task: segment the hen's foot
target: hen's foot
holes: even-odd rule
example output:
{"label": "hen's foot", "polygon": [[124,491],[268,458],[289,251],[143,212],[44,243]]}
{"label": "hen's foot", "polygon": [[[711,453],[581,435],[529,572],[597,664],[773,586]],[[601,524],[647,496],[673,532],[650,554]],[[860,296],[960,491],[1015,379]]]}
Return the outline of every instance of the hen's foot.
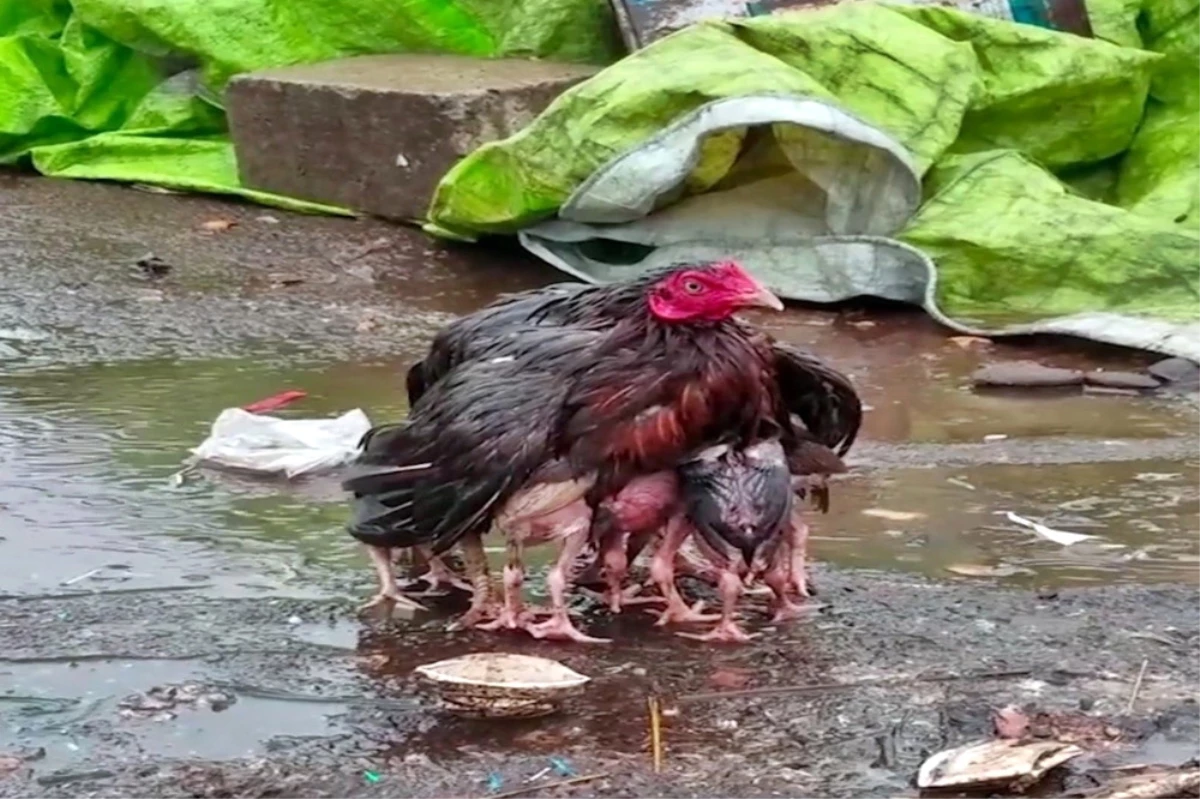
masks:
{"label": "hen's foot", "polygon": [[411,599],[393,588],[381,590],[369,601],[360,606],[358,610],[360,614],[377,607],[384,606],[390,611],[397,606],[408,608],[413,610],[422,611],[426,610],[425,606]]}
{"label": "hen's foot", "polygon": [[642,594],[642,591],[646,590],[648,586],[635,584],[628,587],[621,592],[620,600],[623,605],[667,604],[668,600],[663,596],[655,594]]}
{"label": "hen's foot", "polygon": [[776,601],[774,605],[775,610],[771,620],[773,623],[794,620],[807,614],[810,609],[808,606],[797,604],[785,597]]}
{"label": "hen's foot", "polygon": [[422,577],[400,582],[397,590],[406,597],[439,598],[448,596],[450,591],[431,582]]}
{"label": "hen's foot", "polygon": [[705,642],[730,643],[747,643],[760,634],[748,634],[732,620],[724,620],[707,633],[702,634],[681,632],[676,634],[683,637]]}
{"label": "hen's foot", "polygon": [[704,601],[698,601],[690,607],[681,601],[675,602],[668,601],[668,606],[659,616],[656,622],[656,626],[664,626],[670,624],[704,623],[719,620],[719,614],[705,614],[701,612],[704,606]]}
{"label": "hen's foot", "polygon": [[526,608],[515,610],[508,607],[502,607],[491,622],[479,623],[474,624],[476,629],[487,631],[508,630],[525,630],[533,623],[534,617],[531,611]]}
{"label": "hen's foot", "polygon": [[609,590],[600,591],[589,589],[578,589],[579,593],[586,595],[609,608],[612,613],[619,614],[625,606],[632,606],[654,604],[664,604],[668,601],[664,597],[656,595],[639,595],[645,587],[638,585],[632,585],[622,590],[619,595]]}
{"label": "hen's foot", "polygon": [[564,611],[553,614],[550,619],[535,625],[531,625],[525,628],[535,639],[566,640],[582,643],[609,643],[611,639],[605,639],[589,636],[579,630]]}
{"label": "hen's foot", "polygon": [[499,627],[484,627],[497,622],[504,613],[504,608],[500,603],[492,601],[482,601],[477,603],[473,602],[466,612],[447,627],[447,631],[458,631],[475,628],[480,629],[499,629]]}

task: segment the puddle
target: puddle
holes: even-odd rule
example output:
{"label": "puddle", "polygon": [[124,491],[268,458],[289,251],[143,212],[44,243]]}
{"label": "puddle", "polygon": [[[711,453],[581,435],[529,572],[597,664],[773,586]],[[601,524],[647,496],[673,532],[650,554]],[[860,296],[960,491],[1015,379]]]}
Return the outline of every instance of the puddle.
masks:
{"label": "puddle", "polygon": [[[289,483],[207,473],[176,488],[168,480],[221,410],[295,387],[309,396],[281,414],[322,417],[360,406],[376,421],[403,415],[403,376],[407,358],[369,363],[292,362],[275,355],[258,359],[135,361],[11,375],[0,382],[0,510],[7,518],[0,540],[0,582],[5,593],[36,594],[171,587],[238,596],[278,593],[319,597],[324,581],[363,567],[362,557],[342,530],[346,510],[335,476]],[[816,558],[836,564],[913,570],[945,578],[947,564],[983,562],[1033,570],[1032,578],[1052,582],[1188,580],[1196,561],[1196,466],[1166,463],[985,467],[965,470],[911,469],[855,477],[837,489],[833,516],[817,521]],[[931,360],[918,357],[920,345],[940,334],[903,315],[870,329],[878,339],[858,342],[861,330],[822,324],[831,314],[792,314],[782,333],[846,363],[859,377],[869,410],[863,440],[875,442],[975,443],[996,432],[1014,439],[1054,437],[1153,438],[1184,434],[1196,424],[1191,405],[1134,397],[1004,397],[974,394],[962,384],[981,356],[941,342]],[[1033,542],[1027,531],[986,529],[1006,526],[997,510],[1044,517],[1050,523],[1093,525],[1130,549],[1125,553],[1078,547],[1068,551]],[[927,522],[898,527],[860,516],[856,510],[876,506],[920,510]],[[899,375],[914,359],[928,372],[928,381]],[[544,563],[550,552],[534,550],[531,565]],[[1168,475],[1158,483],[1137,477],[1142,473]],[[1111,355],[1105,365],[1127,366]],[[897,327],[914,333],[900,338]]]}
{"label": "puddle", "polygon": [[780,317],[763,317],[760,321],[780,337],[814,350],[851,375],[869,409],[864,418],[863,439],[891,442],[938,443],[978,443],[991,434],[1018,437],[1071,436],[1081,438],[1149,438],[1195,434],[1196,416],[1193,404],[1140,396],[1085,395],[1080,392],[974,392],[969,376],[985,362],[1028,360],[1074,369],[1138,370],[1154,356],[1102,348],[1080,341],[1054,341],[1031,344],[996,343],[985,347],[960,348],[930,319],[904,311],[881,311],[857,321],[830,312],[812,311]]}
{"label": "puddle", "polygon": [[272,739],[325,735],[338,731],[336,717],[346,712],[346,706],[334,703],[319,704],[258,697],[233,689],[236,700],[224,710],[181,704],[171,709],[174,718],[124,717],[119,706],[123,699],[162,685],[205,679],[199,664],[172,660],[117,660],[76,663],[29,663],[0,665],[4,688],[0,695],[0,751],[42,747],[46,754],[34,764],[38,771],[50,772],[102,756],[106,740],[132,736],[142,754],[170,757],[230,759],[261,755],[272,747]]}
{"label": "puddle", "polygon": [[[1015,584],[1068,585],[1119,582],[1184,582],[1193,580],[1200,557],[1200,467],[1197,463],[1133,461],[1045,466],[999,465],[959,469],[906,469],[854,477],[836,486],[830,515],[814,520],[812,549],[817,560],[864,568],[908,570],[943,579],[969,579],[955,574],[954,567],[981,566],[1012,573],[1002,579]],[[1099,537],[1066,547],[1039,538],[1033,531],[1010,522],[1002,514],[1007,510],[1056,528]],[[881,511],[880,516],[864,514],[864,510]]]}
{"label": "puddle", "polygon": [[351,541],[341,532],[345,510],[336,478],[296,482],[241,480],[216,474],[174,488],[169,481],[190,448],[202,440],[215,416],[228,405],[241,405],[291,386],[302,386],[310,397],[282,414],[326,415],[360,405],[382,419],[403,413],[394,365],[341,365],[307,368],[262,362],[221,360],[180,363],[136,362],[11,377],[0,384],[0,508],[8,519],[0,541],[0,583],[6,592],[35,593],[202,584],[228,597],[283,589],[294,595],[314,595],[314,589],[296,576],[316,566],[332,568],[359,562]]}

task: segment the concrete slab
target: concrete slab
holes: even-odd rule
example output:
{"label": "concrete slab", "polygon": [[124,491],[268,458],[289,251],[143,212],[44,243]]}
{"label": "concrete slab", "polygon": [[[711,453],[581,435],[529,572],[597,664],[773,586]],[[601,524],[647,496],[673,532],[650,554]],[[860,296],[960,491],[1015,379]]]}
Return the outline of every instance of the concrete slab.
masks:
{"label": "concrete slab", "polygon": [[508,136],[526,125],[564,90],[597,72],[597,67],[522,60],[488,60],[442,55],[399,54],[355,57],[322,63],[261,71],[237,77],[229,85],[225,98],[242,181],[254,188],[320,202],[337,204],[391,219],[422,219],[437,181],[459,159],[483,143]]}

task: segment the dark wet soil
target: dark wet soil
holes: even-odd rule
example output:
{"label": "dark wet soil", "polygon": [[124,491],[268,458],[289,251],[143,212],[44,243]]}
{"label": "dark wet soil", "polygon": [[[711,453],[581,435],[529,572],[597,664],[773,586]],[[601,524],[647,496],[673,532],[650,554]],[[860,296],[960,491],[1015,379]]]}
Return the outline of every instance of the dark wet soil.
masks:
{"label": "dark wet soil", "polygon": [[[988,734],[990,710],[1010,703],[1105,718],[1121,733],[1097,760],[1180,762],[1198,754],[1196,578],[1200,498],[1195,397],[993,394],[971,391],[970,376],[983,362],[1031,359],[1069,369],[1140,369],[1151,357],[1061,340],[986,345],[952,339],[916,311],[892,308],[802,309],[766,321],[778,334],[830,358],[853,375],[870,407],[851,475],[835,491],[833,512],[816,522],[813,546],[824,611],[786,628],[769,629],[750,647],[714,648],[674,637],[637,618],[592,617],[590,629],[617,641],[606,649],[563,647],[504,637],[444,633],[441,617],[406,626],[356,621],[352,606],[369,591],[369,573],[341,527],[344,510],[334,479],[266,483],[207,473],[177,487],[168,480],[220,410],[295,387],[310,395],[282,415],[322,416],[360,407],[377,420],[403,414],[402,369],[441,321],[507,293],[561,278],[513,250],[443,248],[410,231],[375,222],[314,218],[190,197],[166,197],[117,187],[0,176],[0,440],[0,757],[29,758],[0,781],[0,796],[255,796],[278,795],[484,796],[561,776],[561,757],[575,773],[607,775],[570,790],[577,795],[901,796],[925,753]],[[415,665],[448,656],[494,648],[554,656],[595,680],[560,716],[529,722],[469,722],[442,716],[410,673]],[[653,694],[668,708],[666,770],[654,775],[647,752],[646,698]],[[1007,510],[1098,539],[1064,549],[1007,520]],[[731,688],[830,685],[848,688],[687,702],[687,695]],[[235,701],[187,701],[130,713],[146,697],[194,695]],[[150,252],[170,268],[148,271],[135,263]],[[1147,668],[1131,712],[1127,708],[1141,664]]]}

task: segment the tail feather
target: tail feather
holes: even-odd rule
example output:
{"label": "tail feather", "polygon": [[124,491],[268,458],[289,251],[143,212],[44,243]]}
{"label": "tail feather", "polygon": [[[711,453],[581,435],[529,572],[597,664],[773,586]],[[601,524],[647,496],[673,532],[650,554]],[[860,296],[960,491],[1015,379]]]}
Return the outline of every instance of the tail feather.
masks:
{"label": "tail feather", "polygon": [[414,522],[413,511],[414,502],[412,491],[398,490],[387,493],[362,495],[354,500],[351,520],[346,527],[350,535],[364,544],[394,548],[405,548],[424,543]]}
{"label": "tail feather", "polygon": [[428,478],[433,471],[433,463],[421,463],[402,466],[395,466],[372,469],[357,469],[342,481],[343,490],[359,495],[365,495],[385,493],[389,491],[410,486],[418,480]]}

